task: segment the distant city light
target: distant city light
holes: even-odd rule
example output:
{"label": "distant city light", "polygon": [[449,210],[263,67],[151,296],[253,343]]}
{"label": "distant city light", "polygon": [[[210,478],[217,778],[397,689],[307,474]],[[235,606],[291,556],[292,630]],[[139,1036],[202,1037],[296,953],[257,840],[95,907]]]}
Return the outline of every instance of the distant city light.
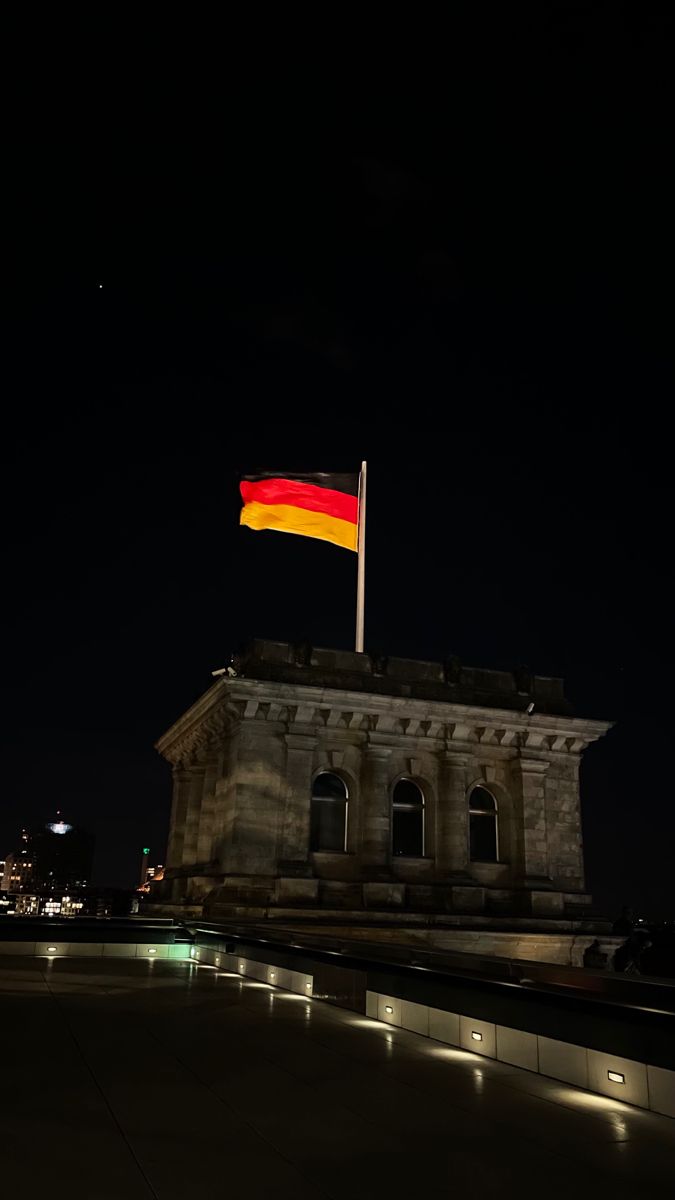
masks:
{"label": "distant city light", "polygon": [[147,847],[144,847],[143,850],[143,854],[145,855],[149,855],[150,851],[151,850]]}
{"label": "distant city light", "polygon": [[59,822],[48,823],[46,827],[47,829],[56,834],[62,835],[67,833],[72,830],[73,826],[62,821],[57,821]]}

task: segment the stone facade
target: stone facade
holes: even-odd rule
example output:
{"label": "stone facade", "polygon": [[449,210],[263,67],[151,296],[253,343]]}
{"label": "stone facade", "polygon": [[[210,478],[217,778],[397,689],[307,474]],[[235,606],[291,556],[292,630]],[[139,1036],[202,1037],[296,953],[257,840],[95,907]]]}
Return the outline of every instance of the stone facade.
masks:
{"label": "stone facade", "polygon": [[[608,723],[572,717],[559,680],[466,668],[456,662],[436,664],[256,641],[156,744],[173,768],[174,788],[165,876],[153,889],[153,899],[168,904],[201,904],[206,914],[227,915],[302,908],[317,912],[418,913],[566,920],[587,913],[591,898],[585,892],[579,795],[579,766],[581,751],[609,729]],[[313,781],[325,770],[341,778],[348,796],[345,850],[310,850],[310,815]],[[416,858],[392,854],[392,794],[397,781],[414,780],[424,797],[424,853]],[[478,783],[497,801],[498,861],[471,861],[468,796]]]}

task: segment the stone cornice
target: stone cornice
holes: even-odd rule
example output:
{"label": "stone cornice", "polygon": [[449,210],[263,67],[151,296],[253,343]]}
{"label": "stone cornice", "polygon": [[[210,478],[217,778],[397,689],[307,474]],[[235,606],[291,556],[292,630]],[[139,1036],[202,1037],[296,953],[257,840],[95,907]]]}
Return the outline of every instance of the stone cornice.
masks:
{"label": "stone cornice", "polygon": [[219,741],[241,716],[241,710],[233,704],[221,680],[215,684],[170,727],[155,743],[155,747],[162,756],[176,767],[189,762],[199,750]]}
{"label": "stone cornice", "polygon": [[470,744],[475,753],[496,753],[498,757],[525,752],[543,756],[576,755],[612,728],[610,722],[477,706],[312,687],[305,685],[226,677],[217,681],[156,743],[156,749],[174,765],[189,761],[196,751],[215,742],[241,721],[267,724],[268,730],[314,734],[325,739],[357,735],[365,741],[374,733],[382,742],[400,746],[402,739],[412,747],[442,750],[461,745],[464,753]]}

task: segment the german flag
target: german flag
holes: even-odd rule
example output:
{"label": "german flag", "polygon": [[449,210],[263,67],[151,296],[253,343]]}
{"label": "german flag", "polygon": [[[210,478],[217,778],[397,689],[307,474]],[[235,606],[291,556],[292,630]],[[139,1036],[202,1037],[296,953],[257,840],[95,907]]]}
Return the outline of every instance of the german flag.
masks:
{"label": "german flag", "polygon": [[281,474],[273,472],[242,476],[240,488],[244,503],[239,522],[255,530],[272,529],[325,540],[353,551],[358,551],[358,475],[328,474]]}

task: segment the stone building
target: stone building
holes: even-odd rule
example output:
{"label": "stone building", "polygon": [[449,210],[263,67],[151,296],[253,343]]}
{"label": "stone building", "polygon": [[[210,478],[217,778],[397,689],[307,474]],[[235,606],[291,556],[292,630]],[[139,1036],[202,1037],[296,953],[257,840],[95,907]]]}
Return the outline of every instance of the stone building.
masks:
{"label": "stone building", "polygon": [[166,869],[161,883],[154,886],[155,899],[166,904],[201,904],[204,915],[291,916],[300,912],[347,925],[399,914],[399,923],[427,913],[464,926],[469,918],[496,929],[508,922],[551,929],[587,914],[591,899],[585,889],[579,790],[581,751],[611,728],[606,722],[573,717],[560,680],[463,667],[456,659],[442,664],[373,656],[257,640],[160,739],[156,747],[173,767],[174,786]]}

